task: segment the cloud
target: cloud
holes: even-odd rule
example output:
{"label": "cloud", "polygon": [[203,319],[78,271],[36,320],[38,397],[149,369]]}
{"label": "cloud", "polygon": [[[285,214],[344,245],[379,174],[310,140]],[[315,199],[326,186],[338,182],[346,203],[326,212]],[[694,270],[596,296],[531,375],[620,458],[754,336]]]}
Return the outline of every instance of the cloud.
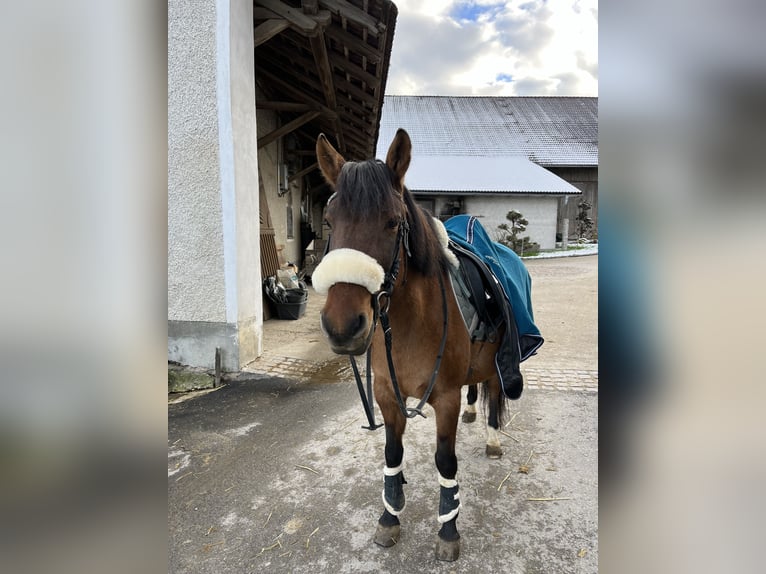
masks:
{"label": "cloud", "polygon": [[387,94],[425,95],[595,95],[597,91],[597,23],[594,0],[530,0],[522,2],[500,2],[488,0],[398,0],[399,13],[393,47]]}
{"label": "cloud", "polygon": [[552,12],[544,3],[538,4],[531,2],[520,6],[518,10],[507,10],[495,19],[494,26],[496,37],[501,45],[512,50],[527,59],[535,61],[544,49],[554,37],[555,31],[548,22]]}
{"label": "cloud", "polygon": [[595,59],[593,60],[588,59],[584,51],[579,50],[575,52],[575,54],[578,68],[586,72],[591,75],[594,79],[598,79],[598,63]]}
{"label": "cloud", "polygon": [[556,75],[554,79],[558,81],[556,88],[556,93],[562,95],[569,95],[578,93],[580,89],[580,76],[574,72],[567,72]]}
{"label": "cloud", "polygon": [[[452,94],[459,88],[451,82],[451,77],[471,68],[481,56],[484,42],[480,28],[475,26],[462,27],[450,19],[438,20],[422,14],[400,14],[396,30],[389,74],[388,93],[437,95]],[[471,87],[463,85],[464,90]]]}
{"label": "cloud", "polygon": [[457,22],[475,22],[484,21],[502,11],[505,6],[505,2],[498,2],[484,3],[473,0],[454,2],[448,16]]}
{"label": "cloud", "polygon": [[528,95],[549,95],[555,93],[556,83],[552,78],[541,78],[525,77],[514,82],[515,95],[523,96]]}

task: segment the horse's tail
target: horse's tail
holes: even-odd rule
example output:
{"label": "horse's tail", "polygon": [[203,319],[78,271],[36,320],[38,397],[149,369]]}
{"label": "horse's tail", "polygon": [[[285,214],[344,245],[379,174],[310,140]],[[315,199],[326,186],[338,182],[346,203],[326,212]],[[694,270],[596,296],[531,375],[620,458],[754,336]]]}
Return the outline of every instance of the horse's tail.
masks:
{"label": "horse's tail", "polygon": [[492,379],[482,382],[482,404],[483,410],[491,419],[493,408],[496,413],[498,428],[500,428],[506,423],[507,409],[507,404],[508,399],[505,395],[500,387],[499,381],[497,377],[493,377]]}

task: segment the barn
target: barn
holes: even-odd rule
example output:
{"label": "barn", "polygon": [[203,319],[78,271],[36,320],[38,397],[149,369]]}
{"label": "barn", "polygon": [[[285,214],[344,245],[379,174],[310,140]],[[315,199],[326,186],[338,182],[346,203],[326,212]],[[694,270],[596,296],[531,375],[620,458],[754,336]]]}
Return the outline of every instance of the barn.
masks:
{"label": "barn", "polygon": [[262,293],[262,278],[273,275],[279,266],[291,262],[301,265],[304,250],[321,224],[321,207],[330,193],[317,170],[314,147],[317,135],[322,131],[348,159],[369,158],[375,151],[398,8],[389,0],[218,0],[211,2],[168,0],[168,360],[186,365],[213,368],[218,348],[224,371],[236,371],[262,354],[263,321],[269,317]]}
{"label": "barn", "polygon": [[420,203],[441,219],[465,212],[477,216],[492,236],[500,223],[506,223],[505,214],[512,209],[521,212],[529,222],[526,233],[544,249],[552,249],[565,233],[572,239],[576,238],[577,203],[582,197],[593,206],[590,215],[597,223],[598,150],[597,97],[464,97],[442,96],[387,96],[384,103],[376,157],[384,158],[387,147],[399,127],[407,129],[413,143],[413,158],[406,183]]}

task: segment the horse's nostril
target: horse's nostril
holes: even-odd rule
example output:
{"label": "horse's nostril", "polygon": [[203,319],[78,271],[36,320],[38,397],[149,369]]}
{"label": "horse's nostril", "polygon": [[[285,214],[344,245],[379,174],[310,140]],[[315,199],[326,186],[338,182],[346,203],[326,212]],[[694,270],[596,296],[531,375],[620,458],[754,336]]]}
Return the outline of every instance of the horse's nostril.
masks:
{"label": "horse's nostril", "polygon": [[333,325],[332,321],[328,321],[328,319],[324,313],[320,313],[320,325],[325,335],[332,339],[343,340],[353,339],[363,334],[367,328],[367,318],[364,314],[360,314],[351,318],[344,326]]}
{"label": "horse's nostril", "polygon": [[330,331],[326,322],[326,318],[324,312],[320,312],[320,327],[323,333],[327,336],[329,336],[330,332]]}
{"label": "horse's nostril", "polygon": [[357,323],[356,328],[353,333],[358,333],[364,329],[366,325],[366,319],[365,315],[361,314],[357,316]]}

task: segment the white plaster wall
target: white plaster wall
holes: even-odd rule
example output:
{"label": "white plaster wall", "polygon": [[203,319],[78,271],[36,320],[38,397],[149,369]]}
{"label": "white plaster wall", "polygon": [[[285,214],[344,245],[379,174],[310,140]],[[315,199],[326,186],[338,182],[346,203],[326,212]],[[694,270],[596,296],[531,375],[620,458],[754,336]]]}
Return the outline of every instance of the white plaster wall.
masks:
{"label": "white plaster wall", "polygon": [[170,0],[168,6],[169,27],[168,50],[168,132],[168,358],[190,365],[212,367],[216,347],[221,347],[224,369],[236,370],[258,356],[262,349],[262,307],[260,269],[259,223],[252,3],[244,0],[220,0],[205,2],[189,0]]}
{"label": "white plaster wall", "polygon": [[558,202],[558,196],[549,195],[539,196],[475,195],[465,196],[464,207],[465,213],[476,216],[481,222],[492,239],[496,239],[497,225],[508,222],[505,218],[506,214],[512,209],[521,213],[529,222],[525,233],[531,240],[540,244],[541,249],[555,249],[555,242]]}
{"label": "white plaster wall", "polygon": [[234,188],[235,192],[236,304],[236,320],[238,324],[239,361],[241,367],[262,354],[262,335],[263,315],[260,264],[258,162],[255,99],[255,68],[253,44],[253,3],[245,0],[219,0],[219,4],[231,4],[230,31],[230,85]]}
{"label": "white plaster wall", "polygon": [[226,320],[224,273],[224,249],[222,207],[219,183],[219,136],[218,132],[216,6],[215,2],[196,2],[192,0],[169,0],[168,5],[168,320],[219,322]]}

